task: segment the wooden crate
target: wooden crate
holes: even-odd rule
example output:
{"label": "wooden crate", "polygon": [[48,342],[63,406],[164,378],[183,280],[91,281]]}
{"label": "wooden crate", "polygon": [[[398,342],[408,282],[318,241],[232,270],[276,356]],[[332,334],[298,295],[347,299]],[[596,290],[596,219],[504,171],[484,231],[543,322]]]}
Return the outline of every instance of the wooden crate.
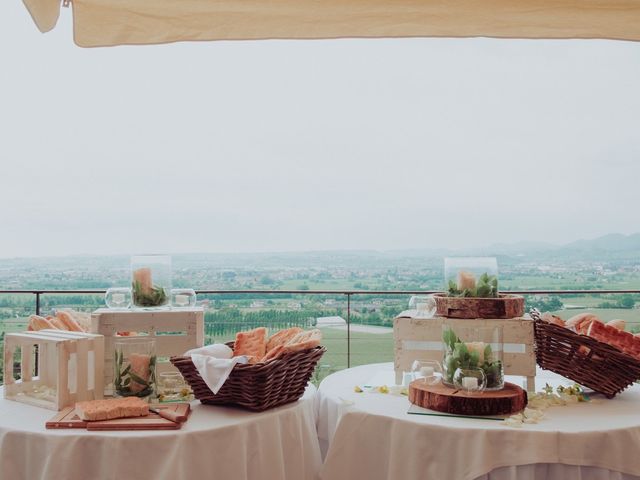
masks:
{"label": "wooden crate", "polygon": [[176,310],[123,310],[99,309],[93,312],[91,320],[91,331],[105,336],[104,382],[106,395],[111,395],[113,391],[114,367],[114,341],[120,338],[132,338],[118,336],[116,332],[136,332],[140,334],[146,334],[155,339],[155,349],[157,357],[157,373],[177,370],[169,361],[169,357],[183,354],[190,349],[204,346],[204,312],[202,308],[191,308]]}
{"label": "wooden crate", "polygon": [[[4,398],[54,410],[60,410],[79,401],[101,399],[103,395],[104,338],[102,335],[56,330],[42,330],[37,332],[5,333],[4,346]],[[14,355],[20,347],[20,379],[14,379]]]}
{"label": "wooden crate", "polygon": [[527,390],[531,391],[535,389],[536,360],[533,348],[534,340],[534,334],[533,321],[527,317],[511,319],[457,319],[441,317],[427,318],[418,318],[415,311],[405,311],[394,319],[394,331],[395,351],[394,364],[396,376],[396,383],[402,383],[403,372],[409,372],[414,360],[435,360],[442,362],[443,353],[442,340],[442,327],[444,323],[451,326],[455,332],[456,327],[491,327],[499,325],[503,327],[503,341],[504,345],[503,358],[505,374],[527,377]]}

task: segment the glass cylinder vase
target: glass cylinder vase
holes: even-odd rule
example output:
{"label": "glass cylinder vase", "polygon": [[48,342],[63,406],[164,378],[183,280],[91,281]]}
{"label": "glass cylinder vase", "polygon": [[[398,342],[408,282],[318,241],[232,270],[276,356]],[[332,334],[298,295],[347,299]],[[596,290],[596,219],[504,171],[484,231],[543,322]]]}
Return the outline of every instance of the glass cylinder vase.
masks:
{"label": "glass cylinder vase", "polygon": [[449,296],[461,297],[494,298],[498,297],[498,267],[496,257],[449,257],[444,259],[445,289]]}
{"label": "glass cylinder vase", "polygon": [[172,274],[171,269],[171,257],[167,255],[136,255],[131,258],[132,288],[132,299],[134,307],[143,308],[150,308],[165,307],[169,305],[170,298]]}
{"label": "glass cylinder vase", "polygon": [[152,338],[132,338],[115,341],[114,395],[124,397],[135,396],[143,398],[155,395],[156,389],[156,365],[155,342]]}
{"label": "glass cylinder vase", "polygon": [[503,341],[502,326],[488,327],[460,327],[443,324],[443,383],[451,387],[455,387],[454,377],[456,370],[461,369],[466,370],[481,369],[486,377],[486,390],[501,390],[504,386]]}

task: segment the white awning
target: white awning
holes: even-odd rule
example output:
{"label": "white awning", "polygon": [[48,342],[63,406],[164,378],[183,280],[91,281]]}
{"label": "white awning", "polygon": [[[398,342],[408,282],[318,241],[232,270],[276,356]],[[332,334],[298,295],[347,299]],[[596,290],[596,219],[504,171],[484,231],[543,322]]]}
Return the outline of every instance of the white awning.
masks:
{"label": "white awning", "polygon": [[[261,39],[295,39],[403,37],[477,37],[562,39],[566,38],[640,40],[640,0],[72,0],[75,42],[80,46],[87,47],[132,44],[153,44],[182,41]],[[53,29],[59,16],[60,0],[24,0],[38,27],[44,32]]]}

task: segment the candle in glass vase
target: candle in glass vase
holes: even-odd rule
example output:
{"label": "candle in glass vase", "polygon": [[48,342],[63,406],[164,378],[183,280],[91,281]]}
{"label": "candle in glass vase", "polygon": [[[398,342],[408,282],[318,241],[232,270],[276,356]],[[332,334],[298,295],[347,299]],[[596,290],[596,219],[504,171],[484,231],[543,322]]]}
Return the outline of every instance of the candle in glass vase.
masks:
{"label": "candle in glass vase", "polygon": [[[150,355],[144,354],[134,354],[130,354],[129,361],[131,372],[144,381],[148,383],[150,376],[150,362],[151,358]],[[132,380],[130,384],[130,389],[133,393],[137,393],[148,387]]]}
{"label": "candle in glass vase", "polygon": [[433,376],[435,372],[433,367],[427,366],[420,368],[420,375],[421,375],[425,377],[431,377]]}
{"label": "candle in glass vase", "polygon": [[178,294],[176,295],[175,296],[175,305],[178,306],[187,306],[189,303],[189,296],[187,295],[182,294]]}
{"label": "candle in glass vase", "polygon": [[143,267],[133,271],[133,282],[139,284],[139,286],[141,293],[150,294],[153,288],[151,269],[147,267]]}
{"label": "candle in glass vase", "polygon": [[120,304],[124,303],[125,299],[125,295],[121,293],[114,293],[112,296],[112,301],[115,303]]}
{"label": "candle in glass vase", "polygon": [[478,389],[478,379],[475,377],[463,377],[461,382],[463,387],[464,388],[468,390],[473,390]]}
{"label": "candle in glass vase", "polygon": [[457,275],[457,284],[458,290],[462,291],[466,289],[470,290],[474,290],[476,287],[476,280],[475,275],[471,272],[460,270]]}

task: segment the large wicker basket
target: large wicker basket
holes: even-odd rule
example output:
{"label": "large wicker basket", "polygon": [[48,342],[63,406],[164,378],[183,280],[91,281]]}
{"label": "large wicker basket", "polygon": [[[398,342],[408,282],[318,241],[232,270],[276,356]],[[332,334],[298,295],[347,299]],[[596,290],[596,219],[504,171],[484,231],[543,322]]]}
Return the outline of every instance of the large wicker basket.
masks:
{"label": "large wicker basket", "polygon": [[[233,405],[256,411],[261,411],[298,400],[303,394],[319,360],[326,351],[325,347],[319,346],[314,348],[287,354],[265,363],[251,364],[237,364],[217,394],[213,394],[199,374],[190,357],[171,357],[170,362],[178,368],[185,379],[191,387],[196,398],[205,404],[220,405]],[[233,348],[233,342],[226,344]]]}
{"label": "large wicker basket", "polygon": [[537,363],[541,368],[555,372],[581,385],[603,394],[608,398],[612,398],[636,381],[640,379],[640,361],[607,344],[585,335],[578,334],[566,328],[543,321],[532,312],[532,316],[535,320],[535,350]]}

